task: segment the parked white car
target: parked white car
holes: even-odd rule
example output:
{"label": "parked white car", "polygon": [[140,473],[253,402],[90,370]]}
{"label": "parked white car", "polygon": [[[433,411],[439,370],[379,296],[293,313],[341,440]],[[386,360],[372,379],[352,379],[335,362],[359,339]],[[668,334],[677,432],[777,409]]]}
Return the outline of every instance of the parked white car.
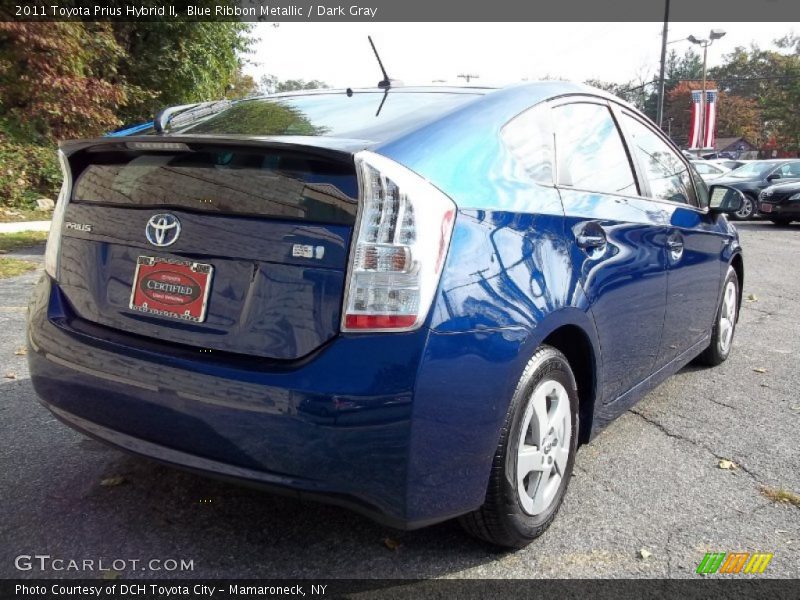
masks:
{"label": "parked white car", "polygon": [[705,160],[694,160],[692,163],[698,173],[706,181],[714,180],[731,170],[720,164]]}

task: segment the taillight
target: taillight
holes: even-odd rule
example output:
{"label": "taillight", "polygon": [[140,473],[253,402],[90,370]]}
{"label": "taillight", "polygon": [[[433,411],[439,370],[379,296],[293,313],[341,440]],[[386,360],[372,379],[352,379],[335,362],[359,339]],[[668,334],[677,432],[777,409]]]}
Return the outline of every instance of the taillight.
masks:
{"label": "taillight", "polygon": [[437,288],[450,240],[456,208],[452,200],[425,179],[390,159],[364,150],[355,156],[360,192],[359,214],[352,245],[342,325],[342,331],[408,331],[418,328],[425,320]]}
{"label": "taillight", "polygon": [[59,266],[61,247],[61,241],[64,218],[72,187],[71,173],[67,159],[63,152],[59,149],[58,157],[62,172],[63,180],[62,185],[54,210],[45,251],[45,271],[53,278],[57,280],[59,275]]}

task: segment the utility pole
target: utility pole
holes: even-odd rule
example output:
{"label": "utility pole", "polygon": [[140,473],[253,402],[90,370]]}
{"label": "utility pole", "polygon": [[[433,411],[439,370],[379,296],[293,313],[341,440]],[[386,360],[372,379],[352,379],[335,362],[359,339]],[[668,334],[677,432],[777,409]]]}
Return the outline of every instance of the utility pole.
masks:
{"label": "utility pole", "polygon": [[667,43],[670,4],[670,0],[665,0],[665,8],[662,35],[662,43],[660,65],[659,85],[658,90],[657,121],[658,126],[663,129],[664,96],[665,94],[665,67]]}
{"label": "utility pole", "polygon": [[456,77],[466,79],[466,83],[469,83],[471,79],[475,79],[479,78],[479,75],[473,74],[460,74]]}

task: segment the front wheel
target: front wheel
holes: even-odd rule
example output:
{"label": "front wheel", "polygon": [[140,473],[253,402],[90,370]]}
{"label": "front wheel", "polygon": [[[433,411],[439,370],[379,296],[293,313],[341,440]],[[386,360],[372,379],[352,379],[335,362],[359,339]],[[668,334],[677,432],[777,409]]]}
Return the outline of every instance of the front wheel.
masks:
{"label": "front wheel", "polygon": [[701,363],[710,366],[717,366],[726,360],[730,352],[738,318],[739,296],[739,281],[735,270],[729,266],[724,284],[722,297],[718,310],[709,346],[697,359]]}
{"label": "front wheel", "polygon": [[746,220],[752,218],[756,210],[756,204],[752,197],[745,193],[741,208],[732,215],[735,220]]}
{"label": "front wheel", "polygon": [[566,357],[558,349],[542,345],[527,364],[511,402],[493,464],[485,502],[479,509],[460,518],[461,523],[470,534],[496,545],[511,548],[522,548],[544,532],[553,521],[565,494],[572,473],[578,438],[578,397],[575,379]]}
{"label": "front wheel", "polygon": [[773,224],[783,227],[788,226],[790,225],[792,221],[791,219],[781,218],[773,218],[769,220],[771,220]]}

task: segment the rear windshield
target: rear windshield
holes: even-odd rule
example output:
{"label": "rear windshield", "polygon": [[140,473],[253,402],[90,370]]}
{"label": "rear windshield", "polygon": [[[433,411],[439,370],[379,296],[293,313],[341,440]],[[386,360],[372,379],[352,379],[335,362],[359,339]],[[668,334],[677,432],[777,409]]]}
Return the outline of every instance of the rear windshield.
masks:
{"label": "rear windshield", "polygon": [[352,163],[341,163],[293,152],[260,152],[208,147],[182,153],[97,152],[71,159],[73,163],[83,161],[87,163],[78,176],[72,192],[72,201],[139,207],[162,207],[183,208],[197,211],[306,220],[349,225],[354,222],[357,206],[357,180]]}
{"label": "rear windshield", "polygon": [[219,134],[261,136],[295,135],[300,136],[328,136],[369,140],[384,136],[394,131],[400,131],[450,111],[478,97],[480,93],[418,92],[390,91],[385,95],[383,91],[355,93],[351,96],[341,92],[277,98],[245,100],[234,104],[225,110],[178,130],[187,134]]}

